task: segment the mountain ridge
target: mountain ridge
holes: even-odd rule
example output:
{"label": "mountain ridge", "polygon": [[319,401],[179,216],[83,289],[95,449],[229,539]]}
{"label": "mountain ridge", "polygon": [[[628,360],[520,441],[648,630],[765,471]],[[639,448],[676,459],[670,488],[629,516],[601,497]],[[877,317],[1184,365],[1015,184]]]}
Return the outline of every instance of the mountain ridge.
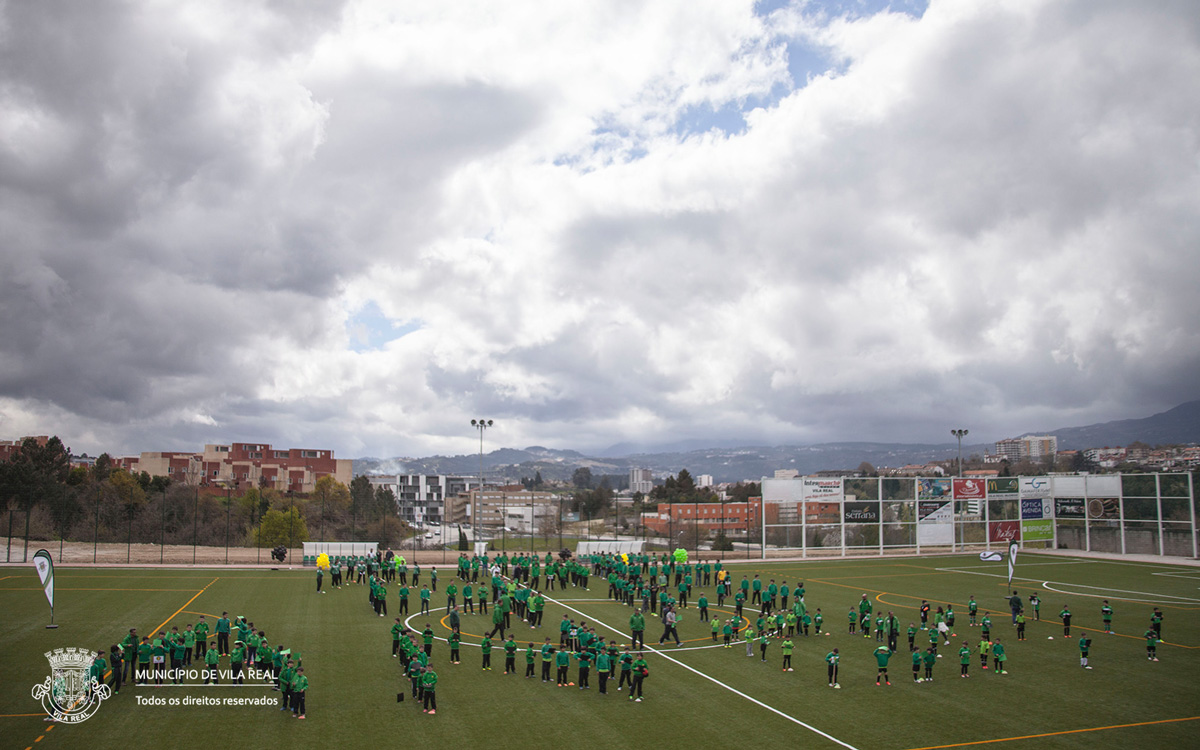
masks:
{"label": "mountain ridge", "polygon": [[[656,476],[672,475],[685,468],[694,475],[711,474],[716,482],[756,481],[781,469],[794,469],[803,475],[825,470],[854,470],[865,461],[875,466],[901,466],[955,458],[959,453],[957,443],[883,443],[868,441],[847,441],[811,444],[769,446],[756,444],[726,446],[613,454],[609,451],[620,446],[635,448],[650,447],[621,442],[595,456],[568,449],[556,449],[538,445],[523,449],[501,448],[483,455],[483,468],[486,478],[514,480],[540,473],[545,480],[569,480],[576,469],[586,467],[594,474],[627,475],[630,468],[647,468]],[[1200,442],[1200,399],[1148,417],[1042,431],[1028,431],[1021,435],[1050,434],[1058,436],[1060,450],[1113,446],[1139,441],[1153,445]],[[479,453],[418,458],[354,459],[354,473],[397,473],[477,476],[481,467]],[[994,443],[963,443],[962,456],[994,452]],[[690,440],[673,443],[683,449],[696,442]]]}

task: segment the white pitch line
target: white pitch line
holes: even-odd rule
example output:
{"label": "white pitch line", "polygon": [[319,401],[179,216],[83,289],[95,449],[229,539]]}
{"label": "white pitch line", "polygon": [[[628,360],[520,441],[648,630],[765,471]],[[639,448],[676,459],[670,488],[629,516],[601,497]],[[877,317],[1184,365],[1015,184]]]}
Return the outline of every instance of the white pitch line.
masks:
{"label": "white pitch line", "polygon": [[[783,712],[748,695],[727,684],[676,659],[664,652],[649,646],[644,646],[643,650],[656,654],[693,673],[771,712],[835,743],[849,750],[858,750],[855,747],[788,714]],[[582,617],[591,617],[591,621],[623,636],[624,632],[581,611],[549,597],[545,597],[550,601],[555,601],[565,608],[577,613]]]}
{"label": "white pitch line", "polygon": [[[1023,567],[1045,566],[1058,565],[1072,565],[1084,563],[1089,561],[1081,561],[1063,562],[1048,562],[1044,563],[1026,562],[1021,563]],[[935,570],[944,571],[964,571],[974,569],[988,569],[994,567],[995,563],[991,565],[959,566],[952,568],[938,568]]]}
{"label": "white pitch line", "polygon": [[[1143,600],[1129,599],[1127,600],[1148,603],[1162,602],[1166,600],[1176,600],[1180,603],[1193,603],[1200,604],[1200,599],[1166,594],[1132,590],[1124,590],[1106,587],[1091,586],[1080,584],[1014,576],[1012,580],[1038,583],[1048,590],[1059,593],[1097,598],[1104,598],[1108,596],[1121,599],[1120,594],[1133,594],[1145,597],[1157,597],[1157,599]],[[1050,586],[1051,583],[1061,586],[1090,589],[1106,592],[1100,595],[1071,591],[1060,591]],[[940,572],[954,572],[1006,579],[1007,575],[973,572],[975,571],[937,568]]]}
{"label": "white pitch line", "polygon": [[[1057,589],[1051,586],[1049,580],[1042,583],[1043,588],[1053,592],[1072,596],[1082,596],[1092,598],[1113,598],[1131,602],[1153,604],[1162,604],[1164,598],[1175,600],[1170,603],[1179,603],[1200,604],[1200,599],[1166,595],[1160,595],[1143,592],[1124,592],[1138,594],[1143,596],[1152,597],[1156,596],[1161,598],[1149,599],[1141,599],[1116,595],[1108,592],[1116,591],[1120,592],[1124,590],[1112,589],[1105,589],[1101,587],[1085,587],[1107,592],[1102,594],[1095,594],[1066,590]],[[1077,585],[1058,582],[1052,582],[1062,586],[1072,586]]]}

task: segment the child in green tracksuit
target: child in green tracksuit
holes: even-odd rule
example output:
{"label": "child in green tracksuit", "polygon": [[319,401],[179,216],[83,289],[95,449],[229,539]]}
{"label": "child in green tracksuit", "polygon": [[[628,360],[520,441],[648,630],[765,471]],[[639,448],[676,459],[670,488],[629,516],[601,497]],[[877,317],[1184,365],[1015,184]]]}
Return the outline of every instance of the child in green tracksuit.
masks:
{"label": "child in green tracksuit", "polygon": [[792,655],[794,648],[794,644],[792,640],[788,639],[782,642],[781,646],[783,657],[783,667],[782,671],[788,672],[793,671],[791,664]]}
{"label": "child in green tracksuit", "polygon": [[1006,665],[1007,658],[1003,644],[998,639],[992,643],[991,651],[992,649],[994,671],[998,674],[1007,674]]}
{"label": "child in green tracksuit", "polygon": [[983,670],[988,670],[988,659],[991,649],[991,644],[990,640],[986,638],[982,638],[979,644],[978,651],[981,661],[981,666]]}
{"label": "child in green tracksuit", "polygon": [[932,681],[932,677],[933,667],[936,662],[937,654],[931,646],[923,655],[924,677],[924,681]]}
{"label": "child in green tracksuit", "polygon": [[305,701],[306,697],[306,691],[309,684],[308,678],[304,674],[304,669],[301,667],[296,670],[296,674],[293,678],[292,685],[293,715],[300,720],[305,718],[306,705]]}
{"label": "child in green tracksuit", "polygon": [[960,673],[961,677],[969,677],[969,667],[971,651],[969,647],[968,642],[964,641],[962,646],[959,650],[960,662]]}

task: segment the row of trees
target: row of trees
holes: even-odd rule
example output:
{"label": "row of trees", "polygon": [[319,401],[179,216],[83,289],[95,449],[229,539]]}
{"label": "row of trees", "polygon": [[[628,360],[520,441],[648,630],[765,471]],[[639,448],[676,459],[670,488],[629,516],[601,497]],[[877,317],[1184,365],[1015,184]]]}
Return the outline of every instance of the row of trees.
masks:
{"label": "row of trees", "polygon": [[413,533],[398,515],[396,500],[390,489],[373,487],[364,475],[355,478],[348,487],[330,476],[321,477],[308,495],[279,491],[265,482],[257,486],[242,484],[201,486],[117,468],[106,453],[99,457],[90,468],[70,468],[70,453],[56,436],[43,445],[27,438],[9,460],[0,462],[0,501],[9,513],[5,523],[10,536],[26,536],[30,539],[216,546],[294,546],[309,540],[373,541],[385,546],[395,545]]}

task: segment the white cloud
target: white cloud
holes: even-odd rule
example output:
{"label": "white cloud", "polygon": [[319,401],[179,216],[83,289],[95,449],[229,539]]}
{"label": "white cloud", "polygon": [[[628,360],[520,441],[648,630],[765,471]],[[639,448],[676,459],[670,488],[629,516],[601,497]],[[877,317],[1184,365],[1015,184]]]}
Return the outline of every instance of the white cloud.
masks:
{"label": "white cloud", "polygon": [[[315,444],[374,455],[470,451],[469,418],[497,419],[496,442],[584,448],[696,438],[941,440],[948,414],[986,439],[1040,427],[1145,414],[1193,397],[1200,366],[1196,205],[1200,205],[1200,34],[1187,4],[935,1],[921,16],[886,11],[848,15],[809,1],[757,16],[752,1],[703,3],[403,5],[362,2],[300,10],[253,4],[87,5],[61,20],[37,5],[5,5],[4,27],[26,32],[0,41],[0,234],[0,313],[0,425],[16,433],[60,431],[85,450],[137,451],[239,439]],[[819,48],[835,65],[827,74],[789,83],[788,49]],[[395,340],[367,347],[354,315],[370,304],[398,326]],[[744,115],[744,130],[695,130],[689,117],[734,108]]]}

